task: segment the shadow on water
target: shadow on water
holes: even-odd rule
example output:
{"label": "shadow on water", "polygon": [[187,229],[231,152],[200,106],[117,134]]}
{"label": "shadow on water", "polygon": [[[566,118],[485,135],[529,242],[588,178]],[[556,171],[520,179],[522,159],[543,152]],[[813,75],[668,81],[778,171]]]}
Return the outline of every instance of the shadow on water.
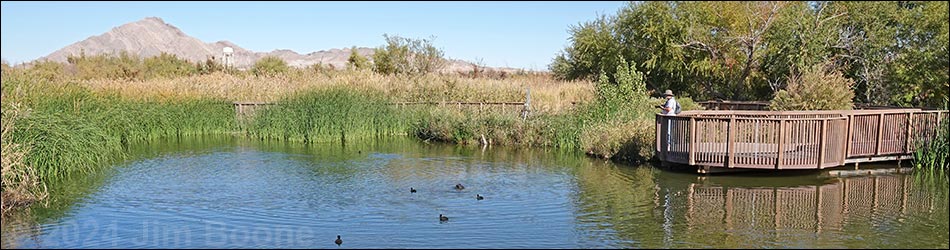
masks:
{"label": "shadow on water", "polygon": [[[774,247],[831,248],[948,247],[948,183],[945,179],[924,179],[904,174],[839,178],[820,177],[819,171],[706,175],[671,171],[651,166],[625,166],[551,149],[461,146],[453,144],[429,143],[398,137],[330,145],[258,141],[227,137],[195,137],[161,140],[130,146],[130,159],[104,171],[59,184],[48,206],[36,206],[3,223],[3,248],[70,247],[336,247],[332,241],[339,233],[347,240],[342,247],[381,248],[475,247],[480,248],[694,248],[769,248]],[[111,222],[118,229],[103,234],[101,228],[83,228],[85,221]],[[292,237],[284,239],[273,235],[255,241],[258,232],[279,233],[291,228]],[[440,212],[452,218],[450,223],[439,223]],[[462,183],[467,189],[453,190],[455,183]],[[475,193],[486,197],[476,202]],[[419,191],[410,195],[409,186]],[[96,226],[110,228],[105,222]],[[421,239],[438,238],[436,242]]]}

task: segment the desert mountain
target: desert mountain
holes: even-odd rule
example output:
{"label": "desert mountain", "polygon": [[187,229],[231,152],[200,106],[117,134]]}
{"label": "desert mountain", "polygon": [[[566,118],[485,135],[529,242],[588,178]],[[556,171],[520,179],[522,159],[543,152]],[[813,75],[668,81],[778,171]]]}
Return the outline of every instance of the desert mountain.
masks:
{"label": "desert mountain", "polygon": [[[325,50],[304,54],[300,54],[291,50],[281,49],[268,52],[256,52],[245,49],[228,41],[221,41],[210,43],[206,43],[196,38],[189,36],[176,27],[165,22],[159,17],[149,17],[138,21],[122,25],[100,35],[94,36],[65,47],[37,60],[48,60],[62,62],[66,62],[68,56],[83,53],[87,55],[114,54],[124,51],[143,57],[150,57],[165,52],[193,62],[203,61],[213,57],[217,60],[221,58],[223,48],[230,47],[234,50],[232,62],[236,68],[249,68],[259,59],[266,56],[276,56],[287,62],[289,66],[304,67],[315,64],[331,65],[338,69],[345,67],[346,61],[350,54],[350,48]],[[459,60],[449,60],[443,71],[455,72],[472,70],[474,64]],[[371,59],[374,48],[357,48],[357,53]],[[495,70],[510,71],[516,71],[510,68],[495,68]]]}

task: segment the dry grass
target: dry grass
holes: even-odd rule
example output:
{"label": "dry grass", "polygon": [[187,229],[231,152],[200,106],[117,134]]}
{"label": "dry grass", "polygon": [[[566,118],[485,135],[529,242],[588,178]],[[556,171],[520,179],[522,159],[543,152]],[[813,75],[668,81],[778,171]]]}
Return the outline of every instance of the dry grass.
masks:
{"label": "dry grass", "polygon": [[13,104],[8,110],[4,110],[2,129],[0,133],[0,141],[2,141],[2,146],[0,154],[2,159],[2,194],[0,208],[4,217],[10,210],[28,205],[38,200],[43,200],[47,195],[47,191],[45,187],[41,182],[33,167],[24,163],[24,158],[30,150],[21,145],[11,142],[10,137],[15,128],[15,123],[21,112],[19,105]]}
{"label": "dry grass", "polygon": [[526,89],[530,89],[532,107],[535,111],[548,112],[557,112],[569,109],[573,106],[571,102],[585,102],[591,100],[595,95],[592,83],[584,81],[567,82],[554,80],[550,75],[537,75],[512,76],[505,79],[472,78],[455,75],[438,75],[406,76],[382,75],[367,71],[310,71],[299,70],[276,76],[255,76],[247,74],[233,74],[217,73],[168,79],[156,79],[140,81],[101,79],[76,81],[81,85],[98,92],[112,92],[128,98],[144,100],[174,100],[201,97],[220,98],[233,101],[274,101],[290,95],[304,91],[342,86],[359,90],[374,90],[383,92],[394,101],[456,101],[521,102],[525,100]]}

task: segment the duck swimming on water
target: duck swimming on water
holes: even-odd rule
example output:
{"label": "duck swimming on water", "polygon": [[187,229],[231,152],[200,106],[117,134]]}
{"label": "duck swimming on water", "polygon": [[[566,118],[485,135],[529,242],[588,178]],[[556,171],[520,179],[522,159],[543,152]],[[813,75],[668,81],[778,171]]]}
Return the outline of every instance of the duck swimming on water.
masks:
{"label": "duck swimming on water", "polygon": [[480,194],[476,194],[476,199],[479,200],[483,200],[484,198],[485,197],[478,195]]}
{"label": "duck swimming on water", "polygon": [[462,186],[462,184],[458,183],[460,184],[456,184],[454,188],[457,190],[462,190],[466,187]]}
{"label": "duck swimming on water", "polygon": [[442,214],[439,215],[439,220],[445,222],[443,221],[448,221],[449,219],[450,218],[446,217]]}
{"label": "duck swimming on water", "polygon": [[336,240],[333,242],[338,245],[338,246],[342,244],[343,242],[340,235],[338,235]]}
{"label": "duck swimming on water", "polygon": [[411,187],[410,188],[410,192],[412,193],[416,193],[417,191],[417,190]]}

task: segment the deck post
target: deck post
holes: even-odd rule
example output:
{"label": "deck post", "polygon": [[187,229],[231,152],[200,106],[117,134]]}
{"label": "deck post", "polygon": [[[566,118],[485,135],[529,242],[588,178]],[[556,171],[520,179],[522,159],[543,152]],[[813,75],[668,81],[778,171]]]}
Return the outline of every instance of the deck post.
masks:
{"label": "deck post", "polygon": [[904,142],[905,142],[904,151],[905,154],[910,153],[911,139],[911,128],[912,124],[913,112],[909,112],[907,113],[906,124],[906,134]]}
{"label": "deck post", "polygon": [[883,135],[884,115],[884,113],[880,113],[879,116],[879,120],[877,130],[877,136],[875,154],[873,155],[877,156],[880,155],[882,145]]}
{"label": "deck post", "polygon": [[822,119],[820,125],[820,139],[818,153],[818,162],[817,167],[818,169],[822,169],[824,160],[824,156],[826,137],[826,131],[827,119]]}
{"label": "deck post", "polygon": [[690,134],[690,138],[688,142],[689,144],[689,150],[688,159],[689,165],[695,165],[695,161],[696,145],[697,142],[696,137],[696,124],[695,117],[690,117],[689,126]]}
{"label": "deck post", "polygon": [[[848,114],[847,140],[845,147],[845,155],[844,159],[851,155],[850,154],[852,150],[853,143],[853,139],[854,116],[853,114]],[[842,164],[843,166],[843,161]]]}
{"label": "deck post", "polygon": [[726,165],[729,169],[734,167],[735,159],[735,116],[731,116],[729,120],[728,126],[727,139],[727,152],[728,152]]}
{"label": "deck post", "polygon": [[785,119],[781,119],[779,122],[780,124],[778,132],[778,138],[777,153],[776,164],[775,168],[777,169],[781,169],[782,167],[784,144],[786,140],[784,131],[786,126],[785,123]]}

